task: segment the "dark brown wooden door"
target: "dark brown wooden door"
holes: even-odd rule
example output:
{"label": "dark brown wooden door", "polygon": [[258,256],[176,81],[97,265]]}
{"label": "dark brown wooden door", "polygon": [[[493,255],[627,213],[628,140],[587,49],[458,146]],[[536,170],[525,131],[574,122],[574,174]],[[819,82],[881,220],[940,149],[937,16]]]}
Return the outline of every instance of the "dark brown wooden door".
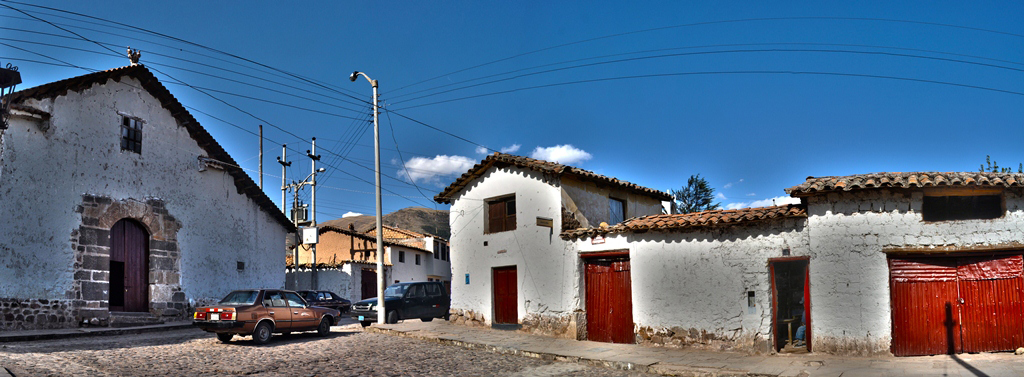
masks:
{"label": "dark brown wooden door", "polygon": [[1024,342],[1024,317],[1022,265],[1021,255],[1004,256],[948,258],[902,258],[890,260],[891,292],[893,311],[893,335],[892,352],[898,356],[926,355],[1009,350],[1014,349]]}
{"label": "dark brown wooden door", "polygon": [[149,311],[148,298],[148,247],[149,235],[141,225],[131,219],[123,219],[114,224],[111,230],[111,244],[108,305],[111,311],[144,312]]}
{"label": "dark brown wooden door", "polygon": [[369,269],[363,269],[361,275],[361,299],[366,299],[370,298],[377,297],[377,284],[376,271]]}
{"label": "dark brown wooden door", "polygon": [[517,280],[517,270],[516,266],[496,268],[493,269],[494,309],[494,324],[518,324],[518,303]]}
{"label": "dark brown wooden door", "polygon": [[588,340],[618,343],[635,343],[634,328],[632,313],[630,263],[627,258],[617,260],[587,260],[585,276],[586,290],[587,328]]}

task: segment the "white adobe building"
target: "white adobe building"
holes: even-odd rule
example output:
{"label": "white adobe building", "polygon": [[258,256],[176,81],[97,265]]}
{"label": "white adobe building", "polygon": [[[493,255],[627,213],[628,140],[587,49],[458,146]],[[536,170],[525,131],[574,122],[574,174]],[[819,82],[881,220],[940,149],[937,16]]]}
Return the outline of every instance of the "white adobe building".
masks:
{"label": "white adobe building", "polygon": [[[1024,346],[1024,175],[1004,173],[885,173],[813,178],[786,191],[803,202],[799,205],[636,217],[612,226],[586,226],[545,234],[532,227],[514,232],[514,239],[499,239],[482,231],[488,199],[502,196],[502,189],[517,193],[517,217],[555,208],[558,202],[520,199],[520,192],[554,188],[558,181],[515,166],[497,166],[497,161],[525,159],[498,155],[490,156],[437,197],[452,201],[452,238],[454,275],[470,274],[469,284],[454,284],[452,309],[460,323],[502,324],[495,303],[511,294],[520,304],[519,323],[525,330],[578,339],[739,350],[762,353],[807,352],[896,356],[1010,350]],[[497,288],[501,266],[515,265],[517,291],[503,292]],[[806,343],[799,343],[791,333],[804,323]]]}
{"label": "white adobe building", "polygon": [[0,132],[0,216],[3,220],[0,243],[0,330],[75,327],[85,322],[102,325],[142,317],[143,321],[185,318],[191,306],[220,298],[231,290],[243,287],[283,287],[284,236],[294,228],[286,218],[226,152],[144,66],[133,65],[54,82],[13,93],[9,128]]}

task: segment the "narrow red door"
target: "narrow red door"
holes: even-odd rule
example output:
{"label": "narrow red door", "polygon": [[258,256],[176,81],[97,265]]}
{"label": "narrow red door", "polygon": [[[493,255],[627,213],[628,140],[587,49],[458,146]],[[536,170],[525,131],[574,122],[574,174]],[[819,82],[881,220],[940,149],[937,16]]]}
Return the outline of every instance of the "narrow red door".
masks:
{"label": "narrow red door", "polygon": [[377,297],[377,286],[376,271],[369,269],[362,269],[361,278],[361,299],[366,299],[370,298]]}
{"label": "narrow red door", "polygon": [[634,327],[632,313],[630,263],[628,259],[616,260],[587,260],[585,278],[586,290],[587,326],[588,340],[618,343],[635,343]]}
{"label": "narrow red door", "polygon": [[1024,344],[1024,305],[1022,305],[1022,257],[1018,255],[1004,257],[962,258],[958,259],[957,272],[959,285],[962,326],[963,352],[980,352],[1013,350]]}
{"label": "narrow red door", "polygon": [[518,324],[518,316],[517,271],[516,266],[507,267],[494,268],[492,277],[494,293],[494,318],[493,323],[498,324]]}
{"label": "narrow red door", "polygon": [[141,225],[134,221],[127,219],[123,219],[114,224],[111,230],[111,244],[108,305],[111,311],[145,312],[149,310],[148,303],[148,247],[149,235]]}

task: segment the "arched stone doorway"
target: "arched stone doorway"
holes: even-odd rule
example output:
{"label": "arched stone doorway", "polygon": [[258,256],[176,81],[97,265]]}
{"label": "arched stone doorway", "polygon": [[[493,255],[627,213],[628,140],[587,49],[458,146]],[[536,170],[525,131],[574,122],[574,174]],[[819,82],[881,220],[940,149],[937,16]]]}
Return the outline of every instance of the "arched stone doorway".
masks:
{"label": "arched stone doorway", "polygon": [[141,223],[126,218],[116,222],[110,230],[109,287],[109,310],[115,312],[149,312],[149,283],[148,279],[149,271],[148,261],[149,257],[149,234]]}

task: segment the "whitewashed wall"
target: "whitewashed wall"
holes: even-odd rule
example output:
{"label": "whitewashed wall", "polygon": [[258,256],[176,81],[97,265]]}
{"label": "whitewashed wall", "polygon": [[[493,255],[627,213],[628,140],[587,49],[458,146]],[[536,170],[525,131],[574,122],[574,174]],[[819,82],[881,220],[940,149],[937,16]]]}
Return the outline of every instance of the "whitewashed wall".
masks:
{"label": "whitewashed wall", "polygon": [[[85,90],[33,103],[52,114],[50,128],[43,133],[34,122],[14,117],[10,129],[1,132],[0,154],[0,217],[5,221],[0,236],[0,263],[5,272],[0,275],[0,297],[25,297],[62,300],[72,286],[74,258],[70,240],[72,231],[81,225],[81,216],[74,211],[82,202],[82,194],[90,194],[120,200],[144,201],[151,198],[163,200],[169,213],[183,224],[177,235],[180,252],[181,286],[189,300],[220,298],[230,290],[243,287],[283,287],[283,270],[285,229],[246,196],[238,193],[231,176],[219,170],[197,171],[197,156],[206,154],[168,112],[135,79],[125,78],[120,82],[111,81]],[[120,151],[120,117],[119,112],[144,119],[142,155]],[[246,262],[244,271],[236,270],[236,261]]]}
{"label": "whitewashed wall", "polygon": [[807,227],[810,234],[813,337],[816,350],[840,353],[888,353],[891,342],[891,311],[887,261],[882,249],[901,247],[959,247],[966,250],[970,247],[1014,243],[1024,241],[1024,199],[1010,191],[1005,195],[1007,214],[999,219],[923,222],[921,215],[923,193],[896,193],[885,190],[867,190],[859,193],[833,193],[809,198]]}
{"label": "whitewashed wall", "polygon": [[[547,181],[540,175],[528,170],[509,167],[489,169],[482,177],[475,180],[455,197],[451,210],[451,235],[452,308],[468,310],[484,314],[486,323],[491,323],[493,314],[492,303],[492,268],[516,265],[519,301],[518,312],[521,319],[529,313],[562,317],[579,307],[577,256],[571,244],[559,239],[561,204],[561,192],[556,181]],[[516,230],[489,234],[483,234],[486,215],[484,200],[515,193],[518,220]],[[553,219],[555,228],[536,226],[537,216]],[[470,274],[470,284],[465,283],[466,273]]]}
{"label": "whitewashed wall", "polygon": [[[425,263],[427,264],[426,273],[427,275],[440,276],[442,281],[452,281],[452,276],[450,260],[442,260],[440,257],[440,251],[435,248],[435,237],[425,237],[425,248],[432,252],[426,256],[430,259]],[[438,259],[434,257],[438,255]]]}
{"label": "whitewashed wall", "polygon": [[[410,248],[399,246],[387,246],[390,250],[388,253],[393,269],[393,275],[392,279],[387,281],[387,285],[395,284],[395,280],[402,282],[427,281],[427,276],[433,272],[430,262],[433,261],[431,253],[420,251]],[[399,251],[404,251],[405,257],[404,263],[399,261]],[[420,265],[416,265],[415,261],[416,255],[420,255]]]}

